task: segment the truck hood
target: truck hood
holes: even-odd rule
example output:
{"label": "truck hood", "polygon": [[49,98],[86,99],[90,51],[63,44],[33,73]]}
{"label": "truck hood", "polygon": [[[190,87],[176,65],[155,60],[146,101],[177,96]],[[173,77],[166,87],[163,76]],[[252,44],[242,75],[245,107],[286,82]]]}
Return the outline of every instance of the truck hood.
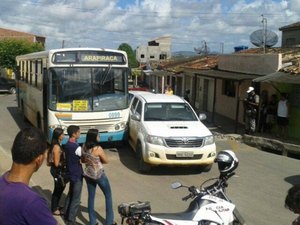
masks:
{"label": "truck hood", "polygon": [[202,137],[212,135],[212,134],[206,126],[200,122],[196,122],[194,121],[190,122],[184,121],[176,121],[164,122],[160,121],[158,122],[151,121],[147,122],[144,122],[145,128],[146,129],[148,134],[151,135],[165,137],[181,137],[185,136],[196,137],[194,136]]}

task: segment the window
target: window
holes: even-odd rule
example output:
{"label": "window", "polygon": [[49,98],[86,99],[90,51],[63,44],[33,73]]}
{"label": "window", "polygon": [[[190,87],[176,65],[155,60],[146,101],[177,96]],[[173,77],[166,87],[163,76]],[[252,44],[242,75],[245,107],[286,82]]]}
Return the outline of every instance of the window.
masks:
{"label": "window", "polygon": [[28,71],[29,75],[29,80],[28,81],[31,86],[32,84],[32,61],[29,61],[29,73]]}
{"label": "window", "polygon": [[143,54],[141,54],[140,58],[145,58],[145,55]]}
{"label": "window", "polygon": [[160,54],[159,58],[160,60],[164,60],[167,59],[167,55],[165,54]]}
{"label": "window", "polygon": [[236,90],[236,86],[234,80],[224,80],[223,83],[223,89],[222,93],[223,95],[227,95],[229,97],[234,97],[236,96],[235,92]]}
{"label": "window", "polygon": [[136,107],[138,100],[138,98],[134,98],[133,102],[131,106],[131,111],[133,114]]}
{"label": "window", "polygon": [[287,38],[286,41],[286,47],[291,47],[295,45],[296,43],[296,39],[294,38]]}
{"label": "window", "polygon": [[136,114],[137,112],[141,117],[142,109],[142,104],[139,100],[136,110]]}

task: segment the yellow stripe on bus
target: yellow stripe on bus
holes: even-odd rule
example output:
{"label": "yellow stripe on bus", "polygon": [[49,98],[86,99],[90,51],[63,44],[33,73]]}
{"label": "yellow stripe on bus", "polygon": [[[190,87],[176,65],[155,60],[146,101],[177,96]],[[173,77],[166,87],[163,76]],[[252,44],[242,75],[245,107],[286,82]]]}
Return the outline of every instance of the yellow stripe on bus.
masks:
{"label": "yellow stripe on bus", "polygon": [[56,113],[55,116],[59,119],[72,119],[72,114],[70,113]]}

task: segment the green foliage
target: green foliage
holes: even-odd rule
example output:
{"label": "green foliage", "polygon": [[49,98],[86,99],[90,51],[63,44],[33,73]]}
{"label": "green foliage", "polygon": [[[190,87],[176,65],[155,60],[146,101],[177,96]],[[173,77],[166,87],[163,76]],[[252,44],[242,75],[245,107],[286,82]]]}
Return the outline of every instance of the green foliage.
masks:
{"label": "green foliage", "polygon": [[6,39],[0,40],[0,66],[4,68],[15,69],[16,67],[16,56],[30,53],[44,50],[44,47],[39,43],[33,43],[29,41],[22,39],[16,39],[10,38],[12,39]]}
{"label": "green foliage", "polygon": [[142,72],[142,70],[138,68],[134,68],[131,70],[132,76],[136,76],[135,77],[141,76]]}
{"label": "green foliage", "polygon": [[122,50],[126,52],[128,57],[129,65],[131,68],[135,68],[139,66],[137,59],[136,61],[136,56],[130,45],[126,43],[122,43],[119,47],[118,50]]}

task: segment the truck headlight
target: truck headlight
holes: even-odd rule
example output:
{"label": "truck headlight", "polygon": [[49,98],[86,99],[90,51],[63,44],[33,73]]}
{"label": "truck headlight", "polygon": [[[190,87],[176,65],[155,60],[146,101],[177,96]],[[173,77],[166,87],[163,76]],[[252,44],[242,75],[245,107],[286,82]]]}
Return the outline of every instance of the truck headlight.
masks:
{"label": "truck headlight", "polygon": [[163,138],[156,136],[147,135],[146,138],[146,142],[157,145],[161,145],[164,146],[164,143]]}
{"label": "truck headlight", "polygon": [[214,136],[212,135],[210,136],[206,136],[204,139],[204,145],[208,145],[213,144],[215,143],[214,138]]}

